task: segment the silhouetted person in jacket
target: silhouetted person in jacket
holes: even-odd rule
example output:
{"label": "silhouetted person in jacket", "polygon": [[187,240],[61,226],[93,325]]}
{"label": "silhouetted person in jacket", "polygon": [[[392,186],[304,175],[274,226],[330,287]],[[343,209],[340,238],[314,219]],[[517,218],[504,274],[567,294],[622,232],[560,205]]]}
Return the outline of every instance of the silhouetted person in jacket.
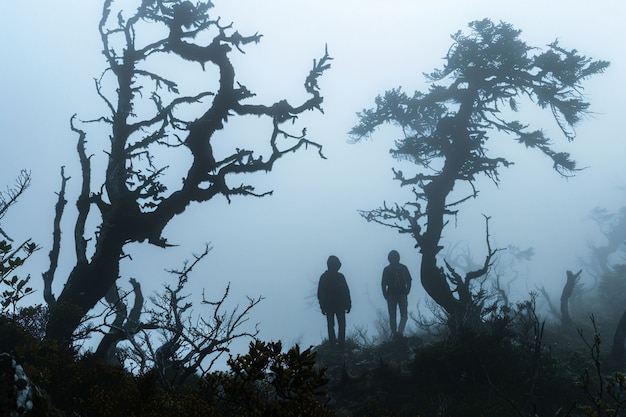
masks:
{"label": "silhouetted person in jacket", "polygon": [[[407,309],[408,305],[407,296],[410,291],[412,279],[409,270],[405,265],[400,263],[400,254],[395,250],[391,250],[388,255],[389,265],[384,268],[382,276],[382,292],[387,302],[392,337],[402,336],[407,320]],[[398,308],[400,312],[400,321],[398,326],[396,322],[396,315]]]}
{"label": "silhouetted person in jacket", "polygon": [[[326,315],[328,328],[329,341],[332,343],[338,342],[340,348],[343,348],[345,344],[345,335],[346,321],[345,314],[350,312],[351,306],[351,301],[349,289],[345,278],[343,274],[338,272],[341,266],[341,262],[335,255],[328,257],[327,264],[328,269],[321,275],[318,286],[318,291],[317,295],[322,313]],[[335,337],[335,318],[336,316],[338,328],[338,333]]]}

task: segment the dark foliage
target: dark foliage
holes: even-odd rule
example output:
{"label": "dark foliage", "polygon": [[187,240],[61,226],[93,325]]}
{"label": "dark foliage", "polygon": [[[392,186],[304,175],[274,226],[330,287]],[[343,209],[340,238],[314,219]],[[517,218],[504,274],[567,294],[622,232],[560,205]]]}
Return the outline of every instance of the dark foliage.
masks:
{"label": "dark foliage", "polygon": [[317,366],[316,355],[311,348],[301,351],[297,345],[283,353],[281,343],[268,343],[257,341],[250,344],[249,353],[228,360],[230,371],[215,373],[206,379],[207,384],[215,394],[221,406],[228,415],[257,416],[271,415],[290,416],[330,416],[334,414],[324,404],[325,392],[324,387],[328,381],[325,375],[325,369]]}
{"label": "dark foliage", "polygon": [[344,352],[329,344],[301,350],[297,345],[284,352],[281,343],[256,341],[250,344],[248,353],[233,357],[228,362],[229,369],[195,377],[176,387],[164,388],[157,368],[139,374],[132,374],[120,367],[108,365],[91,355],[80,355],[36,338],[11,317],[0,317],[0,350],[14,356],[30,378],[46,395],[54,406],[69,415],[100,416],[316,416],[388,417],[473,415],[490,416],[619,416],[625,403],[626,381],[616,365],[601,349],[601,338],[593,321],[571,344],[553,348],[572,336],[562,334],[569,329],[560,325],[545,328],[535,313],[532,299],[509,309],[504,307],[491,315],[482,331],[457,332],[447,337],[427,340],[414,336],[365,345],[349,339]]}
{"label": "dark foliage", "polygon": [[552,112],[557,124],[569,141],[574,139],[574,127],[588,111],[589,104],[582,92],[582,81],[605,70],[609,62],[593,60],[573,50],[564,49],[556,40],[543,50],[529,46],[520,39],[521,31],[504,22],[496,24],[487,19],[469,23],[469,33],[458,32],[452,36],[454,42],[445,57],[443,67],[425,76],[432,83],[428,91],[408,94],[399,88],[390,90],[375,99],[375,108],[363,110],[359,115],[359,122],[350,132],[356,142],[368,137],[381,125],[387,123],[400,127],[402,134],[390,152],[394,158],[414,163],[418,171],[408,174],[394,168],[395,179],[403,186],[413,186],[414,200],[401,204],[384,204],[381,208],[360,212],[367,219],[412,235],[421,254],[421,280],[425,291],[451,316],[450,325],[454,327],[464,324],[476,308],[471,292],[466,291],[472,281],[485,275],[490,266],[493,253],[489,246],[484,266],[461,277],[439,265],[437,256],[443,248],[440,242],[448,217],[457,213],[459,204],[479,194],[474,182],[484,176],[499,184],[499,168],[511,166],[512,162],[503,157],[490,155],[487,142],[498,136],[507,135],[526,147],[537,149],[551,159],[555,170],[562,175],[571,175],[578,170],[569,153],[554,151],[552,141],[543,131],[515,118],[522,99]]}
{"label": "dark foliage", "polygon": [[61,349],[47,341],[38,341],[17,323],[7,317],[0,317],[0,331],[4,336],[0,341],[0,352],[8,352],[17,358],[33,382],[47,393],[55,406],[69,416],[73,415],[113,417],[124,416],[266,416],[331,416],[334,412],[325,405],[325,368],[317,366],[316,355],[311,348],[303,350],[296,346],[284,352],[281,343],[266,343],[258,341],[250,344],[249,353],[229,359],[229,371],[214,372],[168,389],[163,386],[159,370],[155,368],[142,374],[132,374],[120,367],[106,364],[92,355],[79,355],[74,352]]}
{"label": "dark foliage", "polygon": [[[565,354],[554,355],[543,341],[545,327],[535,313],[534,298],[511,308],[502,308],[492,314],[481,331],[465,329],[443,338],[435,338],[428,342],[416,336],[381,343],[375,346],[353,346],[346,356],[338,356],[331,350],[321,347],[319,353],[320,362],[327,365],[331,380],[329,387],[335,407],[341,415],[373,416],[378,415],[413,416],[475,415],[490,416],[503,416],[566,415],[565,410],[575,410],[584,393],[574,385],[585,363],[580,354],[573,361]],[[583,343],[578,343],[576,349],[583,348]]]}
{"label": "dark foliage", "polygon": [[[17,304],[26,296],[32,293],[33,289],[29,284],[30,276],[21,277],[15,273],[39,247],[29,239],[19,243],[15,243],[13,239],[3,230],[0,223],[0,313],[4,313],[9,310],[14,314],[17,312]],[[13,186],[9,186],[4,190],[0,190],[0,221],[6,215],[10,207],[14,205],[29,186],[31,181],[31,177],[30,172],[23,170],[18,176]]]}

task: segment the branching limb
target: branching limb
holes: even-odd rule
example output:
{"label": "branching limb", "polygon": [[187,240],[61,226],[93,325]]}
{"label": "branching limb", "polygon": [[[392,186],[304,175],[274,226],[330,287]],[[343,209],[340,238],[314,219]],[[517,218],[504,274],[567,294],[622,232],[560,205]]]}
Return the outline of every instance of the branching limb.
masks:
{"label": "branching limb", "polygon": [[77,200],[76,205],[78,210],[78,214],[74,229],[75,251],[78,264],[87,265],[87,241],[85,238],[85,226],[90,209],[91,201],[90,191],[91,173],[91,167],[90,158],[86,153],[86,133],[74,125],[74,120],[77,115],[73,115],[70,121],[71,129],[80,136],[77,143],[77,150],[81,167],[82,179],[81,191]]}
{"label": "branching limb", "polygon": [[538,292],[539,291],[546,301],[548,305],[548,309],[549,313],[555,317],[558,320],[561,316],[559,311],[552,301],[550,295],[546,289],[545,286],[541,285],[543,286],[537,288]]}
{"label": "branching limb", "polygon": [[467,272],[463,278],[444,258],[444,262],[448,271],[446,275],[451,285],[451,290],[458,294],[459,300],[464,304],[462,305],[471,306],[474,302],[474,296],[472,295],[471,286],[473,281],[479,278],[487,275],[493,263],[493,258],[500,249],[492,249],[490,241],[489,226],[489,221],[490,217],[483,215],[485,219],[485,234],[487,249],[487,253],[485,260],[480,268]]}
{"label": "branching limb", "polygon": [[[253,186],[241,184],[239,187],[228,187],[223,179],[230,174],[239,174],[249,172],[265,171],[268,172],[272,170],[275,163],[282,157],[287,154],[295,152],[301,148],[305,148],[312,147],[317,149],[319,155],[322,159],[326,159],[322,152],[322,146],[318,143],[306,138],[306,129],[303,130],[301,135],[297,136],[290,134],[279,128],[279,122],[274,118],[274,127],[270,142],[272,153],[265,159],[261,156],[254,158],[254,151],[243,149],[237,149],[236,153],[220,161],[216,161],[216,166],[221,167],[216,175],[210,175],[209,178],[215,184],[222,184],[221,193],[230,201],[230,196],[237,195],[261,197],[271,195],[272,191],[257,193]],[[297,141],[290,146],[281,149],[277,144],[278,138],[291,139]]]}
{"label": "branching limb", "polygon": [[[30,171],[22,170],[15,181],[15,184],[11,187],[7,187],[6,191],[0,191],[0,220],[3,218],[10,206],[16,203],[18,199],[25,191],[29,186],[31,182],[31,176]],[[0,233],[8,240],[12,240],[0,229]]]}
{"label": "branching limb", "polygon": [[[119,351],[118,346],[120,342],[127,340],[132,340],[137,333],[141,330],[148,330],[157,328],[151,323],[143,323],[140,321],[144,300],[140,284],[135,279],[131,278],[130,282],[133,288],[132,292],[134,295],[134,304],[129,314],[125,300],[131,293],[127,293],[120,297],[118,287],[112,288],[107,294],[106,300],[108,304],[109,310],[105,319],[103,328],[108,328],[98,346],[95,352],[95,356],[103,359],[109,363],[119,363],[118,355]],[[114,320],[109,324],[107,319],[111,314]]]}
{"label": "branching limb", "polygon": [[[416,211],[414,216],[407,208],[396,203],[392,206],[388,206],[386,202],[384,202],[382,207],[372,210],[360,210],[359,214],[369,222],[374,222],[398,230],[399,233],[410,233],[414,232],[416,228],[420,228],[417,224],[417,219],[422,217],[426,214]],[[412,228],[402,224],[402,222],[407,220],[412,221],[416,227]]]}
{"label": "branching limb", "polygon": [[[151,298],[153,307],[147,311],[150,317],[148,323],[139,325],[136,332],[128,330],[125,334],[130,345],[127,350],[127,360],[134,363],[139,369],[155,368],[159,373],[161,381],[167,389],[182,383],[191,376],[199,373],[203,375],[211,370],[217,360],[224,353],[229,351],[229,345],[236,339],[246,337],[255,338],[259,331],[257,325],[250,330],[243,328],[248,321],[251,309],[261,302],[262,297],[248,298],[245,306],[240,309],[238,305],[229,311],[225,309],[225,303],[229,295],[230,284],[216,301],[207,300],[203,292],[200,306],[208,306],[211,310],[210,314],[194,315],[189,295],[183,294],[191,273],[201,260],[213,249],[207,244],[201,254],[194,254],[192,262],[185,262],[182,268],[167,271],[177,276],[177,284],[173,286],[165,285],[164,292]],[[157,330],[162,341],[155,347],[154,330]],[[131,323],[133,314],[132,310],[126,323]]]}
{"label": "branching limb", "polygon": [[500,248],[492,249],[489,238],[490,238],[489,229],[489,216],[483,215],[485,219],[485,237],[487,248],[487,254],[484,262],[481,268],[477,270],[469,272],[466,276],[466,280],[471,280],[486,275],[492,265],[493,258],[499,250],[503,250]]}
{"label": "branching limb", "polygon": [[58,265],[58,261],[60,253],[61,229],[60,225],[65,206],[67,202],[65,195],[66,183],[72,177],[66,177],[64,171],[64,166],[61,167],[61,185],[60,190],[57,194],[58,198],[55,208],[55,216],[53,224],[53,240],[52,247],[49,254],[50,264],[49,269],[41,275],[44,282],[44,299],[48,306],[51,306],[55,304],[56,300],[51,288],[55,273]]}
{"label": "branching limb", "polygon": [[327,46],[323,57],[318,61],[314,59],[313,66],[305,80],[305,89],[312,97],[304,103],[299,106],[294,107],[285,100],[280,101],[270,106],[260,105],[244,105],[240,104],[235,106],[234,109],[239,115],[267,115],[271,116],[279,123],[294,119],[297,115],[309,110],[316,109],[323,113],[321,106],[323,99],[320,94],[318,81],[325,71],[331,67],[329,63],[333,58],[329,56]]}

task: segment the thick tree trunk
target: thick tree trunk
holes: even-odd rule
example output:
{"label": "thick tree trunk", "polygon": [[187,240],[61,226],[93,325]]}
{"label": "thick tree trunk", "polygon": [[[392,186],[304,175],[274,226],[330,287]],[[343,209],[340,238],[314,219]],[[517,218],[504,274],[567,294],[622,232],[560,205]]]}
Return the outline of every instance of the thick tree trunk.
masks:
{"label": "thick tree trunk", "polygon": [[122,255],[122,250],[125,240],[119,233],[102,231],[98,240],[98,245],[90,263],[78,263],[71,272],[63,290],[54,304],[50,308],[50,315],[46,330],[46,339],[55,341],[61,346],[70,346],[73,334],[89,311],[104,297],[119,277],[119,261]]}
{"label": "thick tree trunk", "polygon": [[120,364],[116,355],[118,343],[135,335],[140,329],[142,325],[140,321],[143,308],[144,300],[140,284],[136,280],[131,278],[130,281],[133,287],[134,299],[134,305],[129,313],[125,302],[119,295],[118,289],[116,285],[112,286],[105,298],[110,307],[115,311],[115,318],[108,333],[103,337],[93,355],[109,364]]}
{"label": "thick tree trunk", "polygon": [[449,134],[456,146],[455,150],[447,156],[442,173],[423,188],[427,203],[426,209],[427,225],[425,232],[417,240],[422,254],[421,273],[421,282],[428,295],[450,315],[450,325],[456,327],[463,319],[467,309],[462,302],[455,298],[442,268],[437,266],[437,255],[442,248],[439,244],[445,224],[444,217],[448,212],[445,200],[452,191],[464,161],[469,160],[470,156],[466,142],[468,137],[465,129],[460,129],[452,118],[441,121],[438,127],[443,137]]}
{"label": "thick tree trunk", "polygon": [[429,256],[427,257],[423,255],[420,269],[422,286],[430,297],[450,315],[457,318],[462,308],[460,301],[453,297],[452,293],[448,284],[447,279],[443,271],[437,264],[435,256]]}
{"label": "thick tree trunk", "polygon": [[576,282],[578,278],[583,271],[581,270],[575,274],[568,270],[567,272],[566,270],[567,280],[563,290],[560,300],[561,316],[562,324],[566,326],[572,325],[572,321],[570,316],[569,311],[568,303],[571,296],[575,287]]}
{"label": "thick tree trunk", "polygon": [[626,341],[626,310],[625,310],[617,326],[614,336],[612,350],[612,355],[613,359],[619,362],[623,362],[626,355],[626,351],[624,346]]}

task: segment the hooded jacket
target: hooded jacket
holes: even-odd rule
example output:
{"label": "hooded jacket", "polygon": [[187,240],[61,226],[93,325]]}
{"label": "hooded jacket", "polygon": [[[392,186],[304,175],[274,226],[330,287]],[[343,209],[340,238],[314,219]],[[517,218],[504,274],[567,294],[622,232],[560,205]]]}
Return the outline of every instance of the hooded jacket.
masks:
{"label": "hooded jacket", "polygon": [[349,289],[344,275],[338,271],[341,265],[337,257],[331,256],[327,262],[328,268],[321,276],[319,282],[317,295],[321,309],[323,313],[331,312],[332,313],[351,310],[351,301]]}

